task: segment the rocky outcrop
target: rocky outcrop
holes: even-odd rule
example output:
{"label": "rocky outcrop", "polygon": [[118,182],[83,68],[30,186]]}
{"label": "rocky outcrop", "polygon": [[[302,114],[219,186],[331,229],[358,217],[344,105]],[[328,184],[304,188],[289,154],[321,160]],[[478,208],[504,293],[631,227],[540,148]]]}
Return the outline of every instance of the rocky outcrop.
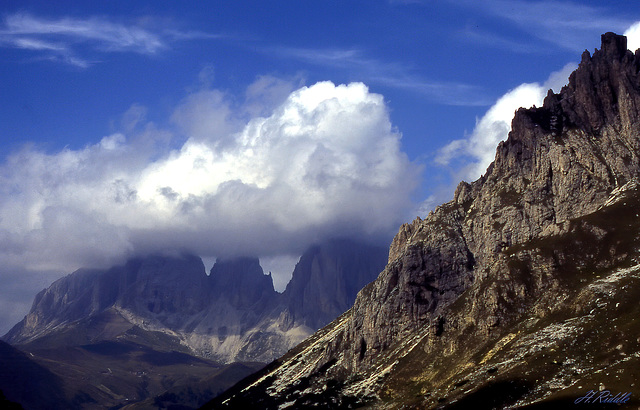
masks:
{"label": "rocky outcrop", "polygon": [[218,259],[211,270],[209,277],[209,286],[212,298],[216,299],[224,299],[226,303],[236,308],[245,309],[258,305],[260,310],[264,310],[276,298],[276,294],[271,276],[264,273],[257,258],[239,258],[228,261]]}
{"label": "rocky outcrop", "polygon": [[[515,114],[509,139],[497,147],[496,159],[481,179],[470,184],[462,183],[456,191],[454,201],[440,207],[414,228],[408,241],[401,236],[395,239],[392,248],[400,241],[406,243],[400,257],[392,261],[372,287],[368,296],[363,293],[354,306],[353,334],[361,334],[368,346],[380,346],[380,340],[394,340],[384,335],[373,336],[385,328],[387,333],[400,335],[436,321],[441,310],[479,279],[510,280],[514,273],[504,252],[534,240],[567,232],[571,221],[595,211],[604,204],[613,190],[640,176],[640,123],[638,119],[640,103],[640,59],[626,49],[626,38],[609,33],[602,37],[602,48],[591,58],[586,51],[579,68],[570,76],[569,83],[558,95],[550,93],[541,108],[521,109]],[[542,291],[555,282],[531,276],[533,288],[528,291]],[[513,282],[515,296],[526,294],[525,284]],[[397,326],[380,324],[392,322],[396,312],[406,312]],[[371,335],[359,330],[360,322],[368,324],[374,329]],[[488,312],[486,321],[489,326],[501,312]],[[348,357],[359,357],[360,353],[353,350]],[[374,350],[364,356],[375,357],[378,350]]]}
{"label": "rocky outcrop", "polygon": [[[602,35],[602,49],[584,53],[579,67],[558,95],[550,91],[542,107],[517,110],[508,139],[498,146],[495,160],[477,182],[459,184],[453,200],[437,208],[425,218],[403,226],[391,245],[388,264],[377,280],[360,291],[353,308],[258,375],[209,405],[218,408],[240,408],[250,401],[266,408],[284,405],[329,405],[337,408],[372,402],[374,407],[402,407],[435,408],[446,404],[460,408],[492,395],[502,397],[488,404],[496,407],[537,402],[574,385],[575,381],[593,382],[583,374],[617,370],[632,381],[632,363],[637,363],[640,326],[626,315],[628,322],[615,322],[633,334],[628,340],[606,337],[600,332],[618,332],[606,319],[624,303],[626,312],[639,312],[629,295],[639,293],[640,229],[637,212],[640,202],[637,189],[640,176],[640,54],[626,50],[626,38],[610,33]],[[609,287],[606,300],[599,296],[603,283],[625,283],[629,288]],[[611,353],[594,358],[587,352],[605,350]],[[571,340],[580,340],[582,344],[571,351]],[[608,299],[620,296],[616,306]],[[549,366],[549,356],[557,363]]]}
{"label": "rocky outcrop", "polygon": [[382,271],[386,263],[387,250],[381,247],[364,246],[353,241],[343,239],[330,241],[321,245],[313,246],[302,255],[283,294],[284,303],[294,323],[305,325],[313,329],[318,329],[327,324],[351,307],[358,293],[363,287],[374,279],[370,273]]}

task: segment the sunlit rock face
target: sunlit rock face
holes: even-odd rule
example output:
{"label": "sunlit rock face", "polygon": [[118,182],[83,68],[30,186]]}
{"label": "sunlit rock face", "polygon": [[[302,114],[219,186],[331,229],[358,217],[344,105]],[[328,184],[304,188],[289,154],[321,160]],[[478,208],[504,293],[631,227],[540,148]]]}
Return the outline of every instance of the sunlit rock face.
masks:
{"label": "sunlit rock face", "polygon": [[425,218],[403,225],[392,243],[386,268],[374,282],[363,288],[351,309],[261,372],[209,404],[213,408],[240,408],[250,402],[264,407],[322,405],[336,408],[367,404],[376,408],[456,408],[565,405],[584,395],[591,389],[607,388],[615,392],[637,391],[637,366],[640,360],[640,308],[636,301],[640,294],[640,101],[640,54],[628,51],[625,38],[611,33],[603,34],[601,50],[583,54],[581,63],[559,94],[549,93],[542,106],[516,111],[509,138],[498,146],[494,161],[478,181],[459,184],[453,200],[437,208]]}

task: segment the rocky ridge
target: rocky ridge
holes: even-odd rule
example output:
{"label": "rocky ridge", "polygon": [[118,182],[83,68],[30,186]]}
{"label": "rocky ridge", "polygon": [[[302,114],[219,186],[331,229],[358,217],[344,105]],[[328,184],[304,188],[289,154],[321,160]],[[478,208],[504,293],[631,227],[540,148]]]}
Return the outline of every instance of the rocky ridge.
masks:
{"label": "rocky ridge", "polygon": [[[384,248],[343,240],[334,240],[310,248],[301,258],[296,267],[290,284],[282,294],[275,292],[270,274],[265,276],[257,258],[219,259],[207,276],[202,260],[192,255],[153,255],[128,261],[125,265],[114,267],[105,271],[82,269],[57,281],[37,295],[30,313],[3,338],[10,343],[25,347],[78,345],[113,339],[126,340],[133,329],[164,333],[175,341],[176,348],[180,346],[193,354],[225,363],[237,361],[267,362],[282,354],[319,328],[330,322],[352,304],[359,289],[375,278],[384,266],[387,253]],[[118,319],[108,320],[89,331],[88,322],[108,313]]]}
{"label": "rocky ridge", "polygon": [[[297,263],[290,287],[282,293],[275,292],[270,274],[265,275],[257,258],[218,259],[208,275],[201,259],[189,254],[153,255],[132,259],[123,265],[104,270],[81,269],[57,281],[38,294],[28,315],[3,338],[27,354],[57,380],[60,400],[50,401],[47,395],[27,401],[13,383],[3,383],[2,389],[8,398],[16,399],[27,408],[95,409],[110,408],[195,408],[296,345],[318,328],[328,323],[352,304],[359,289],[374,278],[384,267],[388,252],[383,248],[345,240],[335,240],[310,248]],[[0,361],[10,360],[9,356],[0,351]]]}
{"label": "rocky ridge", "polygon": [[609,33],[602,35],[602,47],[591,55],[586,50],[579,66],[560,93],[549,92],[542,107],[517,110],[508,139],[498,146],[495,160],[477,182],[459,184],[452,201],[437,208],[425,218],[403,225],[390,247],[388,264],[377,279],[362,290],[350,310],[265,369],[209,404],[209,408],[241,408],[248,403],[264,408],[322,405],[343,409],[361,405],[379,408],[467,408],[471,404],[478,408],[564,405],[590,389],[616,388],[639,396],[637,365],[640,358],[640,309],[635,301],[640,294],[640,195],[640,53],[628,51],[625,37]]}

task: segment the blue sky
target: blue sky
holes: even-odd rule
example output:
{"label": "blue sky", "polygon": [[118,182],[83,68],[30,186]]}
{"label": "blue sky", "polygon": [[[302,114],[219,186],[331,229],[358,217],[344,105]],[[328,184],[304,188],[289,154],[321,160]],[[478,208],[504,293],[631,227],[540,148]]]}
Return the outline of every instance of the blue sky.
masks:
{"label": "blue sky", "polygon": [[[171,127],[170,116],[176,105],[191,91],[201,86],[199,77],[204,70],[209,72],[208,86],[225,92],[238,104],[248,86],[263,74],[306,86],[327,79],[337,84],[361,81],[385,97],[393,121],[403,135],[402,144],[410,158],[428,162],[440,146],[473,130],[476,121],[502,94],[524,82],[544,82],[550,72],[560,70],[566,63],[578,61],[581,51],[598,46],[600,33],[610,30],[622,32],[638,17],[640,6],[625,1],[569,2],[495,1],[348,1],[260,2],[234,1],[200,2],[76,2],[3,2],[2,52],[1,74],[3,79],[0,118],[3,157],[29,141],[50,152],[66,147],[78,149],[118,130],[121,117],[134,103],[146,107],[147,119],[163,127]],[[428,184],[418,195],[427,196],[433,184]]]}
{"label": "blue sky", "polygon": [[548,88],[559,89],[585,49],[594,52],[604,31],[627,32],[640,18],[640,3],[625,1],[589,1],[461,0],[439,1],[401,0],[377,1],[158,1],[60,2],[4,0],[0,8],[0,263],[7,292],[0,294],[0,333],[24,315],[36,291],[79,266],[106,266],[136,253],[182,248],[209,258],[246,253],[263,258],[282,289],[292,263],[310,243],[334,236],[356,236],[388,241],[399,225],[449,199],[459,179],[477,179],[491,159],[497,142],[505,137],[515,108],[539,103]]}

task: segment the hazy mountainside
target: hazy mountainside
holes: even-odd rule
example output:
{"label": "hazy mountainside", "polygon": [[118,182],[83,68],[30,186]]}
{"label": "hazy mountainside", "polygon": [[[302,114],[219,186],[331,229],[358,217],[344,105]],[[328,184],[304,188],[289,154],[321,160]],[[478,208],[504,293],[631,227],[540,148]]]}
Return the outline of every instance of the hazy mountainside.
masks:
{"label": "hazy mountainside", "polygon": [[[36,296],[32,309],[25,318],[5,335],[4,339],[13,345],[54,347],[91,343],[98,339],[127,339],[127,331],[134,328],[164,333],[195,354],[222,362],[245,361],[269,361],[285,352],[321,326],[330,322],[352,304],[359,289],[374,279],[384,267],[387,253],[385,249],[344,240],[336,240],[311,248],[302,257],[296,267],[290,284],[282,294],[275,292],[270,274],[265,276],[257,258],[241,258],[217,261],[207,276],[201,258],[190,255],[168,256],[155,255],[130,260],[124,265],[102,271],[82,269],[57,281]],[[111,312],[114,321],[97,320],[107,312]]]}
{"label": "hazy mountainside", "polygon": [[453,200],[441,206],[424,218],[402,226],[391,246],[388,263],[379,277],[360,292],[352,308],[256,375],[251,376],[209,404],[208,408],[270,408],[318,405],[336,408],[364,405],[377,408],[492,408],[565,405],[590,392],[632,393],[625,406],[638,406],[640,371],[640,222],[640,54],[627,51],[626,38],[609,33],[602,36],[602,50],[583,54],[582,62],[559,94],[549,93],[542,107],[517,110],[508,140],[498,145],[495,160],[477,182],[459,184]]}
{"label": "hazy mountainside", "polygon": [[329,323],[352,306],[358,292],[367,284],[375,279],[385,266],[388,255],[388,249],[355,246],[347,241],[334,241],[321,245],[313,246],[301,256],[300,260],[296,266],[291,280],[283,293],[284,305],[292,323],[301,323],[313,329],[317,329]]}
{"label": "hazy mountainside", "polygon": [[[185,400],[176,404],[197,406],[265,363],[282,354],[347,309],[353,302],[359,289],[374,279],[385,266],[387,249],[344,240],[334,240],[307,250],[296,267],[290,286],[281,294],[275,291],[270,275],[265,275],[257,258],[218,259],[207,276],[201,258],[190,255],[155,255],[129,260],[126,264],[105,270],[81,269],[57,281],[37,295],[29,314],[4,336],[5,340],[32,355],[34,359],[62,379],[66,396],[79,408],[101,408],[126,404],[150,398],[146,403],[151,407],[176,400]],[[223,363],[243,362],[224,367]]]}
{"label": "hazy mountainside", "polygon": [[152,256],[147,258],[130,260],[123,266],[114,267],[105,271],[81,269],[55,282],[36,296],[31,310],[27,316],[4,336],[5,340],[12,344],[23,344],[36,341],[49,334],[60,333],[76,327],[76,321],[89,318],[110,309],[123,313],[140,311],[141,313],[165,323],[168,328],[177,320],[176,313],[186,316],[192,315],[204,308],[204,293],[206,276],[202,262],[199,258],[187,255],[179,257]]}

